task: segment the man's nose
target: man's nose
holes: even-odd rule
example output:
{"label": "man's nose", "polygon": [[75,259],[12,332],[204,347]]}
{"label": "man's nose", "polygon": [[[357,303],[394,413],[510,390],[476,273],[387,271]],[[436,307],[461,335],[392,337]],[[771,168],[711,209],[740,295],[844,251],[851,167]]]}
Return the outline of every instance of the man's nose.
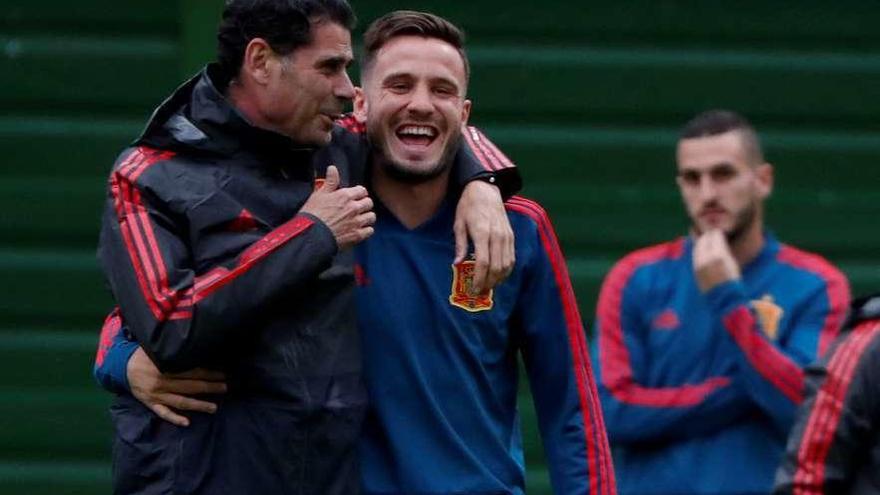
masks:
{"label": "man's nose", "polygon": [[717,188],[715,183],[710,176],[707,174],[700,177],[699,188],[699,194],[701,199],[706,200],[710,200],[715,198],[717,194]]}
{"label": "man's nose", "polygon": [[353,84],[346,70],[342,72],[340,76],[335,83],[334,94],[336,97],[350,101],[354,99],[355,92]]}
{"label": "man's nose", "polygon": [[431,99],[430,88],[419,86],[412,92],[410,100],[407,106],[411,112],[422,114],[430,114],[433,110],[433,104]]}

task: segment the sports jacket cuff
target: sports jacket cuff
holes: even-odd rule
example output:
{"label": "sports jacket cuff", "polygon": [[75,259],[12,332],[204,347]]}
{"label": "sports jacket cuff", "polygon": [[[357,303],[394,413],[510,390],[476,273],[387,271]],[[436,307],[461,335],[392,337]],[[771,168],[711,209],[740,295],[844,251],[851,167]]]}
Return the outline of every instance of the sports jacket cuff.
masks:
{"label": "sports jacket cuff", "polygon": [[121,393],[130,393],[130,386],[127,375],[127,365],[131,357],[139,346],[138,342],[130,340],[117,340],[106,356],[102,366],[95,371],[95,375],[102,386],[114,392]]}
{"label": "sports jacket cuff", "polygon": [[335,237],[330,229],[320,218],[308,213],[301,212],[296,215],[307,218],[313,222],[313,228],[315,232],[314,246],[322,251],[326,250],[331,257],[335,255],[339,249]]}

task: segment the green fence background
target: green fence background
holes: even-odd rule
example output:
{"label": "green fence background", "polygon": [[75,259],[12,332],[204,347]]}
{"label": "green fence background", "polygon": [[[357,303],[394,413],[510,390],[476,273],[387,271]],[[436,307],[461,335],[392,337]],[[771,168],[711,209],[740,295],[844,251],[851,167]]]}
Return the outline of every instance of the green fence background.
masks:
{"label": "green fence background", "polygon": [[[871,1],[761,0],[726,2],[640,0],[598,3],[557,0],[353,1],[363,24],[394,8],[427,9],[448,17],[467,29],[473,72],[471,95],[475,105],[472,117],[520,166],[527,183],[523,193],[542,202],[551,213],[568,260],[584,320],[590,323],[599,283],[612,262],[634,247],[669,239],[685,232],[686,222],[672,178],[676,129],[694,113],[712,107],[731,107],[752,118],[763,136],[768,157],[777,167],[777,189],[769,205],[769,222],[780,239],[823,254],[843,268],[857,293],[880,288],[880,166],[880,29],[880,4]],[[210,59],[221,2],[214,0],[99,0],[23,2],[6,0],[0,10],[0,270],[0,494],[96,494],[109,492],[109,398],[92,383],[90,372],[100,320],[111,305],[93,257],[106,174],[116,152],[135,136],[153,107],[186,76]],[[528,395],[522,392],[530,494],[550,493]]]}

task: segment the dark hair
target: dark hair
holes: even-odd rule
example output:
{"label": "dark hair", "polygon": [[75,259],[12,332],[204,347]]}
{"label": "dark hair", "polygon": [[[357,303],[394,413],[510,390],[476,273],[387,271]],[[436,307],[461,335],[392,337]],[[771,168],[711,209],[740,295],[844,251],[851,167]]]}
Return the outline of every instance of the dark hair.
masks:
{"label": "dark hair", "polygon": [[733,111],[721,109],[714,109],[700,113],[685,124],[680,133],[680,139],[689,139],[714,136],[733,131],[739,132],[747,154],[753,164],[759,164],[765,162],[759,138],[752,124],[744,117]]}
{"label": "dark hair", "polygon": [[286,55],[311,42],[311,25],[327,21],[339,24],[349,30],[353,30],[356,20],[354,13],[346,0],[227,0],[217,34],[217,62],[226,76],[231,78],[237,76],[241,67],[245,49],[250,41],[255,38],[263,38],[277,54]]}
{"label": "dark hair", "polygon": [[464,50],[465,35],[462,30],[449,21],[432,13],[404,10],[397,10],[389,13],[377,19],[369,25],[364,35],[364,52],[361,66],[364,73],[368,71],[375,59],[376,53],[391,39],[402,36],[417,36],[438,39],[451,45],[458,51],[463,61],[466,81],[469,77],[469,62]]}

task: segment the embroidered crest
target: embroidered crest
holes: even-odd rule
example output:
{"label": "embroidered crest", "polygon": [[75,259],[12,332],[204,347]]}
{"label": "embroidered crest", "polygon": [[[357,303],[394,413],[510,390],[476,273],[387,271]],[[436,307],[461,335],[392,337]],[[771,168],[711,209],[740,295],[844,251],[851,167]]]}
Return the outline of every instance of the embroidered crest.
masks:
{"label": "embroidered crest", "polygon": [[772,295],[766,294],[760,299],[752,300],[751,304],[759,319],[762,327],[765,333],[770,339],[775,340],[777,337],[779,323],[785,311],[779,305],[775,304]]}
{"label": "embroidered crest", "polygon": [[490,310],[493,306],[493,290],[480,294],[473,294],[473,280],[475,268],[475,262],[472,260],[466,260],[460,263],[452,265],[453,278],[449,302],[453,305],[461,308],[467,311],[476,312]]}

